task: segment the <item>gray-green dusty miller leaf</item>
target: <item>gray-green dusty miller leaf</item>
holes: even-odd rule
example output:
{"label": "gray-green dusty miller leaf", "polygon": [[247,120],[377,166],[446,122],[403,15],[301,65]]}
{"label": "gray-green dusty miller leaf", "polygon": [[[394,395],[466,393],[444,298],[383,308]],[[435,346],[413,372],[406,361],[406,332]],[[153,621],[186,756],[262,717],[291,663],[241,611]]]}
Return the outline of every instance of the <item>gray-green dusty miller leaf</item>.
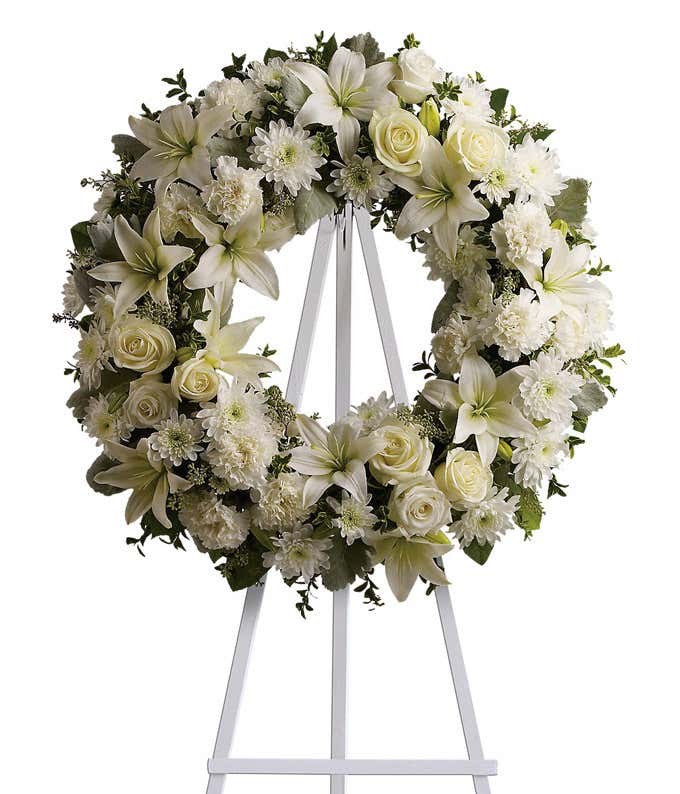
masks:
{"label": "gray-green dusty miller leaf", "polygon": [[554,198],[554,206],[546,208],[551,220],[561,219],[571,226],[581,226],[586,216],[588,195],[590,183],[582,178],[568,179],[566,188]]}
{"label": "gray-green dusty miller leaf", "polygon": [[120,493],[122,489],[109,485],[99,483],[95,481],[95,476],[100,473],[108,470],[114,466],[118,465],[118,461],[112,459],[102,453],[91,465],[87,471],[86,476],[86,480],[88,484],[94,491],[108,496],[113,494]]}
{"label": "gray-green dusty miller leaf", "polygon": [[345,40],[341,46],[345,47],[355,52],[363,54],[367,67],[385,60],[385,54],[381,51],[378,43],[371,33],[367,33],[359,34]]}
{"label": "gray-green dusty miller leaf", "polygon": [[125,134],[119,134],[112,136],[112,140],[114,154],[120,157],[125,156],[134,161],[138,160],[148,149],[144,144],[135,137]]}
{"label": "gray-green dusty miller leaf", "polygon": [[322,581],[325,587],[332,591],[340,590],[352,583],[356,577],[361,575],[370,569],[370,550],[362,541],[357,540],[351,545],[347,545],[339,533],[331,538],[333,545],[328,551],[330,562],[330,568],[322,570]]}
{"label": "gray-green dusty miller leaf", "polygon": [[596,383],[588,382],[582,386],[580,391],[573,397],[573,401],[577,407],[575,413],[581,417],[587,417],[604,406],[608,400],[607,396],[603,388]]}
{"label": "gray-green dusty miller leaf", "polygon": [[311,189],[299,191],[295,201],[294,210],[295,223],[298,233],[303,234],[315,223],[322,218],[335,212],[337,205],[335,199],[322,186],[314,184]]}

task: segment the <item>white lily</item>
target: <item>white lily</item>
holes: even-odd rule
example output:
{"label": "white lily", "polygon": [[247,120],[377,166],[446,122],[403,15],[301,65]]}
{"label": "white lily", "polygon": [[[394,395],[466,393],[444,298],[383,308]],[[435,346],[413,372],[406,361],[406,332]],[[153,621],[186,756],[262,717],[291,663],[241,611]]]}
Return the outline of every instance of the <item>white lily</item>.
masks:
{"label": "white lily", "polygon": [[400,603],[406,600],[419,576],[436,585],[444,586],[450,584],[443,570],[433,560],[447,553],[454,548],[443,531],[433,532],[421,537],[406,537],[398,531],[386,535],[374,531],[365,539],[375,550],[374,563],[384,562],[387,581],[393,593]]}
{"label": "white lily", "polygon": [[604,285],[587,277],[587,268],[591,253],[590,245],[583,243],[570,249],[563,236],[559,231],[555,230],[553,234],[551,256],[543,269],[538,265],[518,264],[518,268],[528,283],[536,292],[549,317],[554,317],[563,312],[577,321],[581,319],[587,303],[601,296]]}
{"label": "white lily", "polygon": [[136,448],[130,448],[118,443],[110,442],[106,444],[106,453],[121,463],[95,476],[96,482],[124,489],[133,489],[126,507],[125,516],[127,524],[132,523],[151,509],[155,517],[165,527],[169,529],[172,525],[166,513],[166,501],[169,493],[188,490],[192,486],[189,481],[171,472],[161,460],[151,460],[148,455],[148,439],[143,438],[138,443]]}
{"label": "white lily", "polygon": [[231,118],[232,110],[229,106],[220,105],[201,111],[195,118],[189,106],[182,104],[163,109],[157,122],[144,118],[129,117],[129,124],[136,137],[150,149],[133,166],[131,176],[142,181],[157,180],[156,195],[163,196],[169,184],[178,179],[182,179],[199,188],[206,186],[211,181],[210,158],[207,145],[214,134]]}
{"label": "white lily", "polygon": [[339,151],[344,161],[348,162],[356,151],[360,134],[360,121],[369,122],[375,108],[390,105],[398,105],[397,97],[387,87],[397,74],[395,63],[383,62],[366,68],[364,54],[353,52],[344,47],[339,47],[331,59],[327,73],[311,63],[289,62],[288,67],[312,92],[296,116],[296,123],[303,127],[314,123],[332,126],[336,133]]}
{"label": "white lily", "polygon": [[192,223],[203,236],[209,247],[202,255],[196,268],[183,282],[188,289],[198,289],[210,287],[223,282],[232,287],[238,278],[255,291],[272,298],[277,299],[279,295],[278,277],[270,259],[260,247],[262,233],[261,224],[262,214],[259,212],[251,213],[240,221],[225,228],[203,217],[192,215]]}
{"label": "white lily", "polygon": [[463,222],[483,220],[488,217],[488,212],[475,196],[469,186],[471,175],[461,163],[455,163],[449,160],[440,142],[431,136],[427,139],[422,156],[422,171],[418,176],[412,177],[397,173],[390,173],[390,179],[413,195],[401,212],[395,231],[398,239],[405,239],[418,232],[431,228],[437,246],[451,259],[455,259],[459,227]]}
{"label": "white lily", "polygon": [[292,450],[290,466],[301,474],[308,476],[303,495],[305,508],[313,505],[331,485],[338,485],[360,501],[367,499],[367,484],[365,466],[366,461],[382,449],[385,443],[383,439],[373,434],[359,437],[360,430],[350,421],[338,421],[325,430],[319,423],[304,415],[297,415],[296,422],[301,436],[305,444]]}
{"label": "white lily", "polygon": [[142,236],[132,229],[126,219],[119,214],[116,218],[114,224],[115,239],[126,260],[101,264],[88,271],[89,275],[99,280],[110,282],[121,282],[116,294],[114,306],[114,315],[118,316],[148,292],[156,303],[168,303],[168,292],[167,277],[174,267],[189,258],[194,253],[190,247],[164,244],[161,234],[160,212],[157,207],[149,215],[144,225]]}
{"label": "white lily", "polygon": [[522,378],[515,368],[496,378],[491,366],[474,351],[470,351],[463,356],[459,383],[441,379],[430,380],[425,385],[422,392],[426,399],[440,409],[450,405],[458,409],[454,444],[463,444],[473,433],[482,462],[487,467],[495,459],[500,437],[517,437],[533,432],[534,427],[511,402],[516,395]]}
{"label": "white lily", "polygon": [[253,354],[245,354],[239,352],[246,344],[257,326],[263,321],[263,317],[252,318],[246,321],[230,324],[221,324],[224,313],[224,297],[216,297],[211,291],[206,291],[204,305],[210,312],[207,320],[197,320],[193,326],[202,334],[206,341],[206,347],[196,353],[196,357],[204,360],[214,368],[238,378],[242,381],[260,385],[259,374],[279,371],[279,367],[270,358]]}

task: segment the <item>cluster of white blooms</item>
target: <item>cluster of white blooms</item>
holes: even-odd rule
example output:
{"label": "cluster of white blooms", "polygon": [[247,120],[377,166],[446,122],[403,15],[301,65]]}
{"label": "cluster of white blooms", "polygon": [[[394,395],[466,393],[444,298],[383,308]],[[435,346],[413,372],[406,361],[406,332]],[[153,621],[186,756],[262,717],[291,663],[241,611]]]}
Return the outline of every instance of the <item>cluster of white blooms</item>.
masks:
{"label": "cluster of white blooms", "polygon": [[276,531],[289,529],[305,521],[310,512],[310,508],[304,505],[304,492],[305,478],[294,472],[282,473],[251,492],[254,504],[251,510],[251,516],[254,524],[261,529],[269,531]]}
{"label": "cluster of white blooms", "polygon": [[248,514],[236,510],[224,504],[214,492],[204,490],[193,489],[182,497],[182,507],[179,513],[180,521],[206,550],[237,549],[247,537],[249,530]]}

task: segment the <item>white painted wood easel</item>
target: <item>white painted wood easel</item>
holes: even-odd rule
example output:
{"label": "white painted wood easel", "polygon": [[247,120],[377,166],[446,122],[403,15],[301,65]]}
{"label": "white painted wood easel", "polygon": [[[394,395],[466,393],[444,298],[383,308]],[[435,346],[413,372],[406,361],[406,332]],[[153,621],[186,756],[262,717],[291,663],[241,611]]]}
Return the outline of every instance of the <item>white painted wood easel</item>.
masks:
{"label": "white painted wood easel", "polygon": [[[213,756],[208,763],[209,780],[206,794],[222,794],[227,774],[330,775],[330,794],[344,794],[346,775],[471,775],[476,794],[490,794],[488,777],[497,774],[497,763],[484,758],[448,587],[436,587],[435,594],[468,754],[467,760],[427,760],[409,759],[361,760],[346,758],[347,652],[347,623],[349,588],[333,593],[331,748],[330,759],[293,759],[231,758],[230,752],[254,634],[261,607],[265,583],[265,579],[247,591]],[[350,409],[351,291],[352,235],[354,220],[357,225],[391,385],[397,404],[409,403],[368,211],[347,204],[342,213],[322,219],[319,224],[286,395],[288,401],[298,406],[303,391],[334,233],[336,237],[336,331],[335,418],[343,417]]]}

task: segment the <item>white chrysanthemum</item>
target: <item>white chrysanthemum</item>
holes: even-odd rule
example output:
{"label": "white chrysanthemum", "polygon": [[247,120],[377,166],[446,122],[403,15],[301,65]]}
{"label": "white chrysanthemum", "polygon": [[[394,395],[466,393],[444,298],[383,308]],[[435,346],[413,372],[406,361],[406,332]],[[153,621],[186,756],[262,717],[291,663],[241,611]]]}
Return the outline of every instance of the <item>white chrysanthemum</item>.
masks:
{"label": "white chrysanthemum", "polygon": [[442,280],[447,288],[453,280],[460,280],[463,276],[471,275],[480,270],[488,270],[488,260],[493,257],[493,252],[475,241],[480,227],[465,225],[460,228],[455,258],[453,260],[435,243],[434,238],[429,232],[421,235],[425,243],[419,250],[424,253],[426,258],[423,265],[429,269],[428,280]]}
{"label": "white chrysanthemum", "polygon": [[201,441],[203,437],[203,432],[198,422],[176,413],[168,419],[161,421],[157,426],[158,430],[149,436],[149,457],[153,460],[168,460],[175,466],[179,466],[184,460],[195,461],[202,450]]}
{"label": "white chrysanthemum", "polygon": [[199,215],[204,214],[204,208],[200,200],[197,190],[190,186],[176,181],[167,190],[161,198],[157,205],[159,210],[162,236],[166,242],[171,242],[179,232],[186,237],[191,238],[201,237],[192,222],[190,214]]}
{"label": "white chrysanthemum", "polygon": [[108,344],[108,339],[94,322],[87,331],[80,330],[81,336],[75,358],[80,374],[82,385],[89,389],[96,389],[101,384],[101,373],[103,369],[114,370],[109,361],[111,354]]}
{"label": "white chrysanthemum", "polygon": [[295,196],[301,188],[310,189],[312,181],[321,179],[317,169],[327,161],[315,151],[309,132],[297,126],[288,127],[284,120],[270,122],[269,131],[257,127],[250,150],[254,161],[261,165],[267,181],[273,183],[275,192],[280,193],[286,188],[291,195]]}
{"label": "white chrysanthemum", "polygon": [[245,169],[238,166],[237,157],[222,156],[217,158],[217,164],[215,170],[215,179],[208,184],[201,192],[201,196],[209,211],[215,215],[222,221],[228,224],[236,223],[245,215],[256,207],[260,207],[262,203],[262,193],[259,183],[263,176],[263,172],[258,169]]}
{"label": "white chrysanthemum", "polygon": [[90,221],[96,223],[105,220],[109,215],[112,207],[117,195],[115,187],[110,183],[106,183],[102,189],[99,197],[95,202],[93,207],[95,212]]}
{"label": "white chrysanthemum", "polygon": [[393,184],[384,173],[383,166],[369,156],[363,158],[358,155],[354,155],[348,164],[334,161],[335,169],[331,171],[332,183],[326,189],[340,196],[345,196],[356,205],[362,207],[370,207],[374,201],[384,199],[393,188]]}
{"label": "white chrysanthemum", "polygon": [[451,375],[459,372],[463,355],[469,350],[476,347],[479,339],[479,330],[477,322],[473,320],[465,320],[456,312],[452,312],[445,324],[440,327],[433,337],[431,344],[437,366],[441,373]]}
{"label": "white chrysanthemum", "polygon": [[515,147],[512,157],[513,167],[517,180],[517,196],[519,201],[524,201],[528,199],[552,206],[554,202],[552,197],[561,192],[566,186],[559,172],[559,161],[556,153],[548,149],[544,140],[535,141],[528,133],[522,143]]}
{"label": "white chrysanthemum", "polygon": [[273,538],[272,542],[276,551],[263,553],[263,562],[266,567],[277,567],[284,579],[295,579],[301,576],[306,584],[322,570],[331,567],[327,551],[333,545],[329,539],[316,539],[312,537],[313,529],[312,525],[306,524],[283,533],[281,537]]}
{"label": "white chrysanthemum", "polygon": [[574,312],[572,316],[562,314],[557,317],[554,324],[554,331],[550,341],[550,347],[563,362],[579,358],[588,350],[590,339],[584,314]]}
{"label": "white chrysanthemum", "polygon": [[483,334],[485,343],[498,345],[501,357],[508,361],[515,362],[523,355],[527,355],[539,349],[549,338],[553,330],[553,326],[533,291],[523,288],[518,294],[509,299],[501,297],[495,301],[494,309],[487,321]]}
{"label": "white chrysanthemum", "polygon": [[76,317],[81,313],[85,305],[76,287],[73,274],[69,272],[62,288],[62,294],[63,298],[62,302],[64,312],[72,315]]}
{"label": "white chrysanthemum", "polygon": [[459,121],[467,117],[482,120],[488,120],[493,114],[490,104],[491,92],[478,82],[469,77],[464,77],[457,80],[460,90],[455,99],[447,98],[442,101],[442,108],[447,116],[456,116]]}
{"label": "white chrysanthemum", "polygon": [[266,405],[267,399],[264,393],[248,387],[248,383],[242,383],[236,380],[229,384],[226,380],[221,379],[217,397],[215,402],[201,403],[201,409],[195,416],[200,419],[208,437],[216,437],[228,431],[246,426],[266,423]]}
{"label": "white chrysanthemum", "polygon": [[132,427],[125,417],[124,413],[118,411],[114,412],[110,411],[108,399],[103,395],[90,397],[84,415],[83,425],[88,435],[96,439],[97,445],[109,442],[118,442],[122,439],[129,439]]}
{"label": "white chrysanthemum", "polygon": [[[90,290],[90,295],[92,303],[94,315],[103,331],[110,329],[116,319],[114,308],[119,286],[110,284],[104,284],[101,286],[95,287]],[[135,311],[134,306],[128,311]]]}
{"label": "white chrysanthemum", "polygon": [[541,427],[536,428],[533,434],[512,440],[513,451],[512,462],[515,466],[514,477],[517,482],[525,487],[537,490],[541,487],[544,478],[548,477],[552,469],[559,465],[568,453],[568,446],[565,435],[562,429],[551,422]]}
{"label": "white chrysanthemum", "polygon": [[253,523],[261,529],[277,531],[290,528],[302,522],[309,516],[310,508],[304,507],[304,487],[306,479],[295,472],[289,473],[284,472],[274,479],[268,481],[261,487],[251,492],[254,503],[251,512]]}
{"label": "white chrysanthemum", "polygon": [[212,550],[224,549],[231,550],[238,548],[246,539],[249,531],[248,515],[244,512],[239,512],[223,504],[213,492],[192,490],[182,496],[182,507],[179,513],[180,521],[205,549]]}
{"label": "white chrysanthemum", "polygon": [[332,519],[332,524],[339,529],[342,537],[346,539],[348,545],[352,545],[355,540],[364,538],[366,531],[371,529],[378,520],[370,505],[371,496],[361,501],[343,491],[341,501],[329,496],[327,501],[332,510],[337,514],[337,518]]}
{"label": "white chrysanthemum", "polygon": [[275,57],[270,59],[267,63],[255,61],[249,66],[246,73],[256,87],[263,92],[272,88],[277,89],[281,88],[283,79],[288,72],[285,62],[279,57]]}
{"label": "white chrysanthemum", "polygon": [[452,529],[462,547],[466,547],[475,539],[481,546],[486,544],[493,545],[509,529],[513,529],[513,517],[519,501],[519,496],[508,497],[508,489],[504,488],[499,492],[497,488],[493,486],[484,500],[469,507],[459,520],[455,521],[452,525]]}
{"label": "white chrysanthemum", "polygon": [[521,368],[523,379],[519,386],[519,392],[523,405],[523,411],[528,418],[536,420],[551,420],[564,425],[569,423],[572,413],[577,409],[572,399],[579,391],[584,382],[582,377],[563,368],[563,363],[556,351],[542,352],[527,366]]}
{"label": "white chrysanthemum", "polygon": [[471,275],[462,277],[461,278],[457,295],[458,301],[454,307],[457,312],[465,317],[482,318],[489,314],[493,307],[494,284],[486,271],[478,271]]}
{"label": "white chrysanthemum", "polygon": [[500,204],[505,199],[509,197],[511,192],[516,189],[518,185],[517,176],[514,165],[514,161],[511,157],[506,156],[503,162],[494,166],[487,174],[482,175],[478,189],[480,193],[486,196],[492,203]]}
{"label": "white chrysanthemum", "polygon": [[550,220],[544,208],[531,202],[510,204],[505,208],[503,219],[493,225],[491,235],[499,259],[508,266],[515,267],[525,264],[541,266],[543,253],[552,243]]}
{"label": "white chrysanthemum", "polygon": [[377,398],[370,397],[364,402],[352,408],[348,415],[350,419],[356,421],[360,425],[363,432],[368,433],[378,428],[393,409],[394,405],[394,398],[384,391],[379,394]]}
{"label": "white chrysanthemum", "polygon": [[261,487],[266,481],[267,469],[278,450],[277,440],[270,428],[269,423],[260,422],[243,425],[233,425],[229,431],[216,434],[212,439],[205,454],[205,458],[217,476],[225,481],[230,488],[236,490],[244,490]]}
{"label": "white chrysanthemum", "polygon": [[612,313],[610,303],[611,294],[607,288],[600,284],[601,289],[596,299],[591,299],[585,306],[584,318],[586,333],[588,340],[588,347],[600,351],[605,345],[606,338],[612,327]]}
{"label": "white chrysanthemum", "polygon": [[241,80],[236,77],[211,82],[205,89],[204,94],[200,101],[200,110],[217,106],[225,106],[230,109],[232,117],[220,132],[224,137],[235,138],[241,136],[242,126],[249,112],[254,119],[260,118],[264,109],[262,104],[261,97],[254,83],[250,80]]}

